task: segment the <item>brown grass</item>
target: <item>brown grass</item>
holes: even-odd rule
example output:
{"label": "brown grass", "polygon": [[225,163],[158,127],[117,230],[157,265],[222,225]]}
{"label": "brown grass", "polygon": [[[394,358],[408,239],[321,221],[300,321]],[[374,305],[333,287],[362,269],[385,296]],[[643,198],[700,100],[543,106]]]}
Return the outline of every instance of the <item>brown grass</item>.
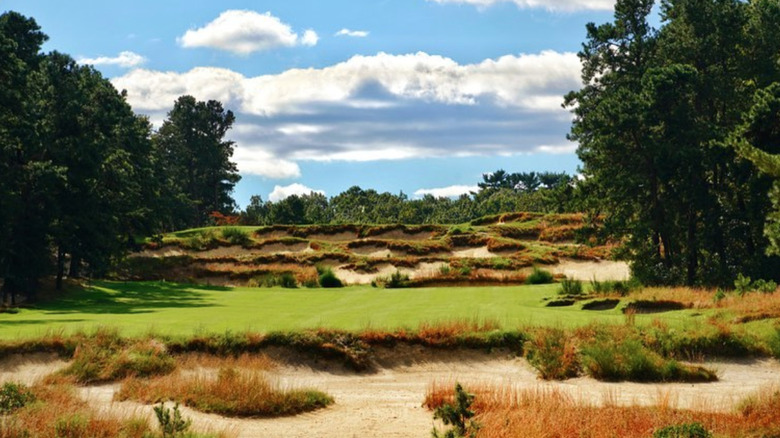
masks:
{"label": "brown grass", "polygon": [[734,293],[727,293],[724,299],[716,302],[715,297],[716,291],[711,289],[704,289],[681,287],[674,288],[646,288],[631,294],[631,298],[637,300],[649,300],[656,301],[671,300],[679,302],[690,308],[701,309],[718,309],[731,314],[740,322],[746,322],[751,320],[775,318],[780,317],[780,293],[776,292],[767,294],[754,292],[739,296]]}
{"label": "brown grass", "polygon": [[[729,413],[713,413],[677,409],[669,405],[668,399],[660,399],[658,405],[653,407],[603,405],[599,406],[579,402],[570,396],[557,391],[519,389],[478,384],[464,386],[467,391],[476,395],[472,407],[477,413],[476,419],[482,426],[477,436],[481,438],[590,437],[650,437],[654,431],[667,425],[698,422],[717,436],[776,436],[780,431],[780,394],[762,395],[748,411]],[[433,409],[446,402],[451,404],[454,397],[451,382],[437,382],[429,386],[423,406]]]}
{"label": "brown grass", "polygon": [[241,370],[231,367],[224,367],[219,369],[217,377],[206,374],[178,372],[164,377],[148,380],[144,380],[132,378],[125,380],[116,396],[117,401],[131,399],[150,404],[171,400],[177,401],[200,411],[227,416],[246,417],[273,417],[297,414],[323,408],[333,403],[333,399],[324,393],[310,389],[283,389],[272,383],[260,370]]}
{"label": "brown grass", "polygon": [[19,409],[13,414],[0,420],[0,438],[23,437],[49,438],[76,437],[114,438],[112,437],[141,438],[151,430],[146,420],[141,419],[121,420],[93,412],[87,404],[76,396],[72,386],[60,383],[49,385],[37,385],[31,388],[38,401]]}

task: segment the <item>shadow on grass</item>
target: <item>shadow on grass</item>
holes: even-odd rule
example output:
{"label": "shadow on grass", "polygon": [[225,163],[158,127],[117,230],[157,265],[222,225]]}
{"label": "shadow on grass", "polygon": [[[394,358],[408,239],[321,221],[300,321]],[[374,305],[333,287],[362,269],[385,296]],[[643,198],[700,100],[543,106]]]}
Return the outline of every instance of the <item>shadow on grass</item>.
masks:
{"label": "shadow on grass", "polygon": [[86,319],[44,319],[34,320],[27,319],[23,320],[0,320],[0,325],[9,326],[34,325],[42,325],[64,323],[77,323],[87,321]]}
{"label": "shadow on grass", "polygon": [[216,305],[207,299],[207,294],[203,291],[226,291],[230,288],[207,286],[195,286],[162,282],[94,282],[91,286],[82,288],[75,288],[65,292],[62,296],[37,304],[36,309],[48,315],[69,314],[131,314],[150,313],[160,309],[169,308],[183,308],[212,307]]}

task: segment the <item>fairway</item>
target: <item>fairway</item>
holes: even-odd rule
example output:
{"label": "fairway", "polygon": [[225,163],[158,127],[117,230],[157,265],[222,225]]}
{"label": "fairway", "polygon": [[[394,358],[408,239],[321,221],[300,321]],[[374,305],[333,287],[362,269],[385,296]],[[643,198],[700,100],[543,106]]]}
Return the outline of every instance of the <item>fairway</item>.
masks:
{"label": "fairway", "polygon": [[[569,327],[587,324],[595,321],[619,324],[625,321],[619,306],[613,310],[593,311],[580,310],[580,304],[568,307],[545,307],[544,297],[555,297],[558,285],[485,287],[454,287],[380,290],[368,286],[328,289],[237,288],[199,286],[160,282],[107,282],[96,282],[89,288],[71,289],[60,298],[40,303],[33,308],[23,308],[16,314],[0,314],[0,336],[6,339],[36,337],[52,330],[62,330],[68,333],[79,330],[90,330],[100,326],[116,327],[124,335],[142,335],[150,332],[173,335],[235,331],[254,331],[295,330],[320,327],[346,330],[416,328],[419,324],[458,320],[492,321],[507,329],[528,326],[552,326]],[[698,320],[689,310],[637,317],[637,323],[644,323],[658,317],[674,327]]]}

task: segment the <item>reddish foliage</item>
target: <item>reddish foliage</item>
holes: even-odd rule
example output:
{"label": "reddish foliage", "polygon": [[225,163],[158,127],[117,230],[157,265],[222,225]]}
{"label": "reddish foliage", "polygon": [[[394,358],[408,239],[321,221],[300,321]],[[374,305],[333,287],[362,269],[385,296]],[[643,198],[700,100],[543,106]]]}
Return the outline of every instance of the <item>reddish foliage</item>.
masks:
{"label": "reddish foliage", "polygon": [[237,215],[225,215],[217,211],[214,211],[209,214],[216,226],[227,226],[238,225],[240,217]]}

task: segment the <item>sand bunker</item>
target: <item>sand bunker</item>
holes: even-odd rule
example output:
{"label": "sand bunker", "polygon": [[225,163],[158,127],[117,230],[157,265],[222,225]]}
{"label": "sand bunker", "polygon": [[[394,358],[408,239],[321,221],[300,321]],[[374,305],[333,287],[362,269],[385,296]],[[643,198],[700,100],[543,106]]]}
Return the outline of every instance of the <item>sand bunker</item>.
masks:
{"label": "sand bunker", "polygon": [[562,260],[560,264],[548,266],[548,269],[554,274],[560,274],[573,279],[584,281],[590,281],[594,279],[598,281],[619,281],[628,280],[630,276],[630,268],[626,262],[618,261],[586,261]]}
{"label": "sand bunker", "polygon": [[452,257],[457,258],[490,258],[497,257],[497,254],[493,253],[488,250],[487,246],[480,247],[467,248],[459,250],[454,250],[452,253]]}
{"label": "sand bunker", "polygon": [[[341,437],[364,436],[401,437],[429,437],[432,424],[432,413],[421,407],[426,390],[434,382],[446,383],[458,381],[468,388],[470,384],[488,384],[524,390],[554,390],[563,392],[582,402],[597,405],[649,405],[662,403],[670,407],[695,409],[707,411],[730,411],[742,399],[763,388],[780,385],[780,363],[769,360],[706,363],[718,371],[721,380],[713,383],[692,384],[688,383],[668,384],[608,383],[586,378],[579,378],[561,382],[546,382],[538,380],[536,372],[522,359],[498,353],[488,354],[471,351],[439,352],[432,354],[421,347],[409,346],[386,351],[386,365],[373,374],[356,374],[337,367],[329,372],[302,366],[286,365],[268,373],[284,387],[312,386],[331,394],[335,399],[335,405],[326,409],[292,417],[269,419],[235,419],[183,409],[185,416],[191,418],[196,429],[231,430],[239,437],[274,436],[297,437]],[[142,414],[151,416],[151,407],[131,402],[111,402],[118,385],[114,384],[81,389],[81,396],[103,412],[128,416]]]}
{"label": "sand bunker", "polygon": [[15,355],[11,355],[0,360],[0,383],[11,382],[19,382],[27,385],[31,385],[42,378],[59,370],[65,367],[67,363],[59,358],[56,354],[50,353],[35,353],[37,354]]}
{"label": "sand bunker", "polygon": [[369,284],[377,278],[385,278],[398,271],[412,279],[433,277],[438,274],[443,266],[448,266],[448,262],[433,262],[431,263],[420,263],[414,268],[408,268],[402,267],[398,268],[391,264],[384,264],[377,266],[377,271],[370,273],[364,273],[342,268],[338,268],[333,271],[337,277],[347,284]]}

